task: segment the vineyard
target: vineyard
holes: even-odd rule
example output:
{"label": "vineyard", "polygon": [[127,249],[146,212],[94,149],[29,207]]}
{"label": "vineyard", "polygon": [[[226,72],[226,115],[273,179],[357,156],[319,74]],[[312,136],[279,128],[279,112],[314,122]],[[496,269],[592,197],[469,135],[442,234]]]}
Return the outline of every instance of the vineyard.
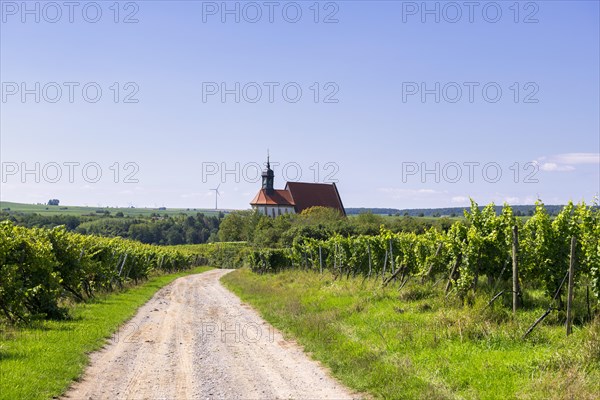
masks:
{"label": "vineyard", "polygon": [[120,238],[107,238],[67,232],[64,226],[51,229],[27,228],[16,226],[9,222],[1,222],[0,227],[0,315],[11,322],[27,321],[33,318],[41,318],[60,319],[66,317],[67,308],[62,305],[69,301],[79,302],[94,298],[98,292],[110,292],[121,289],[128,284],[136,284],[147,279],[153,271],[174,272],[190,268],[201,261],[200,256],[189,251],[150,245]]}
{"label": "vineyard", "polygon": [[[146,244],[118,237],[110,238],[69,232],[65,226],[50,229],[21,227],[11,222],[0,222],[0,354],[8,398],[59,396],[82,370],[87,352],[94,350],[161,287],[175,277],[166,273],[184,271],[201,264],[231,269],[250,266],[223,277],[223,283],[265,316],[274,326],[289,333],[349,387],[382,398],[456,398],[544,398],[557,385],[555,398],[597,398],[600,352],[600,210],[597,205],[568,204],[554,217],[540,201],[530,219],[518,218],[507,205],[499,213],[493,204],[480,208],[474,201],[462,220],[420,231],[393,231],[385,226],[368,230],[376,235],[328,233],[327,221],[341,222],[337,217],[315,210],[308,216],[298,215],[285,236],[293,239],[290,245],[262,240],[271,236],[271,219],[258,220],[254,234],[268,232],[259,241],[159,246]],[[163,318],[180,320],[166,313]]]}
{"label": "vineyard", "polygon": [[[498,289],[496,295],[513,295],[515,308],[523,302],[523,289],[529,287],[543,289],[554,308],[564,309],[563,294],[568,291],[568,283],[586,290],[588,308],[600,301],[600,209],[596,206],[567,204],[556,217],[551,217],[542,203],[538,202],[533,216],[525,221],[515,216],[510,206],[505,205],[500,213],[496,212],[494,204],[481,208],[473,201],[471,209],[465,212],[465,219],[454,222],[447,230],[432,228],[421,234],[410,232],[395,233],[382,226],[378,235],[333,236],[322,240],[300,235],[294,238],[292,246],[285,248],[253,247],[242,242],[170,246],[154,246],[120,238],[108,238],[68,232],[63,226],[52,229],[24,228],[5,221],[0,226],[0,314],[11,322],[24,321],[34,316],[63,317],[66,309],[60,305],[66,300],[83,301],[93,298],[98,291],[109,292],[146,279],[152,271],[174,272],[196,265],[217,265],[223,268],[238,268],[246,264],[258,273],[275,272],[289,268],[332,272],[336,277],[361,276],[365,279],[380,280],[383,286],[396,285],[401,288],[411,279],[431,281],[444,287],[447,295],[455,295],[467,301],[477,289],[480,279],[487,279],[487,285]],[[568,271],[572,263],[574,268],[571,280]]]}
{"label": "vineyard", "polygon": [[[281,249],[262,248],[253,250],[248,257],[251,268],[258,273],[275,272],[288,268],[333,272],[336,279],[352,276],[362,276],[366,279],[380,279],[383,286],[398,285],[399,290],[412,278],[422,282],[431,281],[435,285],[444,285],[447,296],[455,295],[467,302],[477,289],[479,281],[485,277],[489,287],[497,288],[493,301],[505,294],[513,296],[515,310],[523,301],[524,288],[544,289],[551,309],[564,309],[563,296],[569,285],[585,289],[588,312],[591,318],[590,303],[597,305],[600,300],[600,211],[597,206],[589,206],[584,203],[566,205],[555,218],[551,218],[541,201],[537,203],[534,215],[525,221],[514,216],[510,206],[504,206],[501,213],[496,214],[493,203],[481,209],[473,201],[471,209],[465,212],[465,219],[455,222],[446,232],[432,228],[423,234],[407,233],[394,233],[383,228],[379,234],[373,236],[363,235],[347,237],[336,235],[324,240],[301,237],[295,238],[293,246]],[[591,288],[595,301],[589,294]]]}
{"label": "vineyard", "polygon": [[195,265],[212,266],[216,266],[227,269],[236,269],[247,265],[248,255],[251,249],[246,242],[218,242],[216,243],[184,245],[165,246],[164,248],[184,253],[194,257]]}

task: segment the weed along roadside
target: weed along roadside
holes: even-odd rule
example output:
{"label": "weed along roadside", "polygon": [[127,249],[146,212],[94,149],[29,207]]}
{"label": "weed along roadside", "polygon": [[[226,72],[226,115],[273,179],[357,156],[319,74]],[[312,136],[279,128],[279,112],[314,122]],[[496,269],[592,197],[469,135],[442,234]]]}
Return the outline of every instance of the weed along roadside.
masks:
{"label": "weed along roadside", "polygon": [[546,304],[542,290],[529,292],[526,299],[527,308],[523,309],[513,318],[507,303],[487,306],[492,288],[482,279],[478,293],[470,299],[471,306],[466,306],[454,297],[446,297],[443,286],[432,282],[409,281],[399,291],[400,283],[383,288],[381,282],[355,277],[337,277],[328,272],[287,270],[277,273],[256,274],[247,269],[241,269],[222,277],[223,284],[257,309],[265,319],[301,344],[307,352],[330,368],[334,376],[354,390],[370,393],[376,398],[420,399],[425,398],[563,398],[594,399],[600,391],[600,323],[598,319],[573,331],[572,336],[566,337],[562,318],[555,312],[524,340],[522,334],[544,309]]}
{"label": "weed along roadside", "polygon": [[[67,389],[71,382],[79,377],[88,362],[88,354],[102,347],[108,338],[121,326],[134,315],[137,309],[146,302],[161,288],[172,282],[177,278],[210,270],[210,267],[199,267],[185,271],[166,275],[153,276],[147,281],[138,286],[126,288],[123,292],[108,294],[101,294],[89,302],[76,304],[69,309],[71,318],[64,320],[41,320],[22,327],[2,325],[0,339],[0,399],[45,399],[60,395]],[[129,332],[133,335],[135,326],[130,329],[125,329],[125,337],[118,340],[128,340]]]}

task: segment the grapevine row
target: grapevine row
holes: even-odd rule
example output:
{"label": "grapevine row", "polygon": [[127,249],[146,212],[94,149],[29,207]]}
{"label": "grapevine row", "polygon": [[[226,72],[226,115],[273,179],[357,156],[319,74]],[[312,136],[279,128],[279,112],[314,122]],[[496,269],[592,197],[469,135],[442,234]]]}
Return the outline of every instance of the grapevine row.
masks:
{"label": "grapevine row", "polygon": [[105,292],[120,289],[128,282],[136,283],[147,278],[152,271],[174,272],[189,268],[198,262],[197,255],[168,248],[144,244],[120,238],[109,238],[71,233],[63,226],[52,229],[28,228],[16,226],[9,222],[1,222],[0,227],[0,315],[13,322],[24,321],[34,317],[60,318],[65,316],[66,310],[62,305],[65,300],[84,301],[94,297],[99,292]]}
{"label": "grapevine row", "polygon": [[386,284],[391,280],[403,282],[410,277],[423,280],[434,279],[447,280],[447,290],[454,290],[461,296],[476,288],[480,276],[486,276],[490,284],[511,278],[512,247],[514,236],[513,230],[517,231],[519,244],[518,256],[521,281],[539,283],[550,297],[558,289],[569,267],[571,238],[576,237],[577,278],[592,287],[596,297],[600,301],[600,209],[596,206],[567,204],[558,215],[552,219],[541,202],[536,203],[535,215],[525,221],[515,217],[510,206],[506,205],[497,216],[492,203],[481,210],[473,200],[471,209],[465,212],[465,219],[457,221],[445,232],[433,228],[423,234],[407,233],[395,233],[382,228],[379,235],[372,236],[364,235],[348,237],[337,235],[322,241],[298,236],[292,247],[284,249],[255,249],[249,256],[249,264],[256,272],[272,272],[291,267],[318,270],[329,270],[338,276],[361,275],[368,278],[379,278]]}

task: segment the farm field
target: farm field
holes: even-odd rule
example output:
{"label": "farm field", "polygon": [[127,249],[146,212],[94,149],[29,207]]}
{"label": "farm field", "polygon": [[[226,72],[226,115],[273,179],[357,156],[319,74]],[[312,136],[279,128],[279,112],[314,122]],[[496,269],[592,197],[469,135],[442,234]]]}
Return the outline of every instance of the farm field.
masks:
{"label": "farm field", "polygon": [[213,209],[173,208],[167,208],[163,210],[156,208],[105,207],[79,206],[65,206],[67,205],[52,206],[40,204],[29,204],[0,201],[0,210],[18,213],[36,213],[44,215],[72,215],[77,216],[95,214],[102,214],[96,211],[108,211],[110,215],[114,215],[120,211],[124,216],[139,217],[148,217],[154,214],[167,215],[171,216],[183,214],[190,215],[194,215],[198,213],[203,213],[209,216],[220,214]]}
{"label": "farm field", "polygon": [[[83,206],[69,206],[63,205],[55,206],[51,206],[43,204],[31,204],[0,201],[0,210],[7,212],[22,213],[36,213],[44,215],[72,215],[77,216],[95,214],[101,214],[95,211],[107,211],[113,216],[120,211],[124,216],[139,217],[148,217],[156,214],[173,216],[182,214],[187,215],[194,215],[198,213],[202,213],[208,216],[219,215],[219,212],[227,213],[232,210],[221,210],[194,208],[166,208],[164,211],[157,208],[103,207]],[[443,218],[452,222],[462,219],[462,215],[452,217],[450,216],[437,217],[427,216],[412,216],[409,217],[418,221],[433,223]],[[389,220],[393,220],[405,218],[404,216],[391,215],[385,214],[375,214]],[[348,218],[355,218],[360,214],[349,214]]]}
{"label": "farm field", "polygon": [[525,339],[521,336],[547,307],[547,301],[539,291],[527,292],[526,301],[527,307],[512,318],[508,301],[485,308],[492,292],[483,281],[472,307],[463,306],[455,297],[446,297],[441,285],[435,286],[431,283],[410,282],[399,291],[397,284],[382,290],[380,281],[365,280],[361,277],[338,278],[328,272],[288,270],[274,274],[259,275],[242,268],[222,278],[225,285],[256,308],[265,319],[304,346],[305,350],[329,367],[337,378],[354,390],[368,392],[376,398],[429,399],[505,399],[510,398],[533,399],[595,399],[600,391],[600,321],[575,329],[572,336],[566,337],[560,314],[555,313]]}

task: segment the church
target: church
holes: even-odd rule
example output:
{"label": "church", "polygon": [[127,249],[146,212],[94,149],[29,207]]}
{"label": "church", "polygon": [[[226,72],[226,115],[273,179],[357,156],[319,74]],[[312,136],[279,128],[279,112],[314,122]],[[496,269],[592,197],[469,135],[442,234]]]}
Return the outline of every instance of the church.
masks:
{"label": "church", "polygon": [[346,215],[339,193],[335,184],[294,182],[287,182],[284,189],[274,189],[274,173],[270,166],[269,158],[268,157],[266,170],[262,174],[262,187],[254,198],[250,203],[253,209],[273,218],[280,215],[292,213],[300,213],[305,209],[315,206],[320,206],[332,208],[339,210],[342,215]]}

